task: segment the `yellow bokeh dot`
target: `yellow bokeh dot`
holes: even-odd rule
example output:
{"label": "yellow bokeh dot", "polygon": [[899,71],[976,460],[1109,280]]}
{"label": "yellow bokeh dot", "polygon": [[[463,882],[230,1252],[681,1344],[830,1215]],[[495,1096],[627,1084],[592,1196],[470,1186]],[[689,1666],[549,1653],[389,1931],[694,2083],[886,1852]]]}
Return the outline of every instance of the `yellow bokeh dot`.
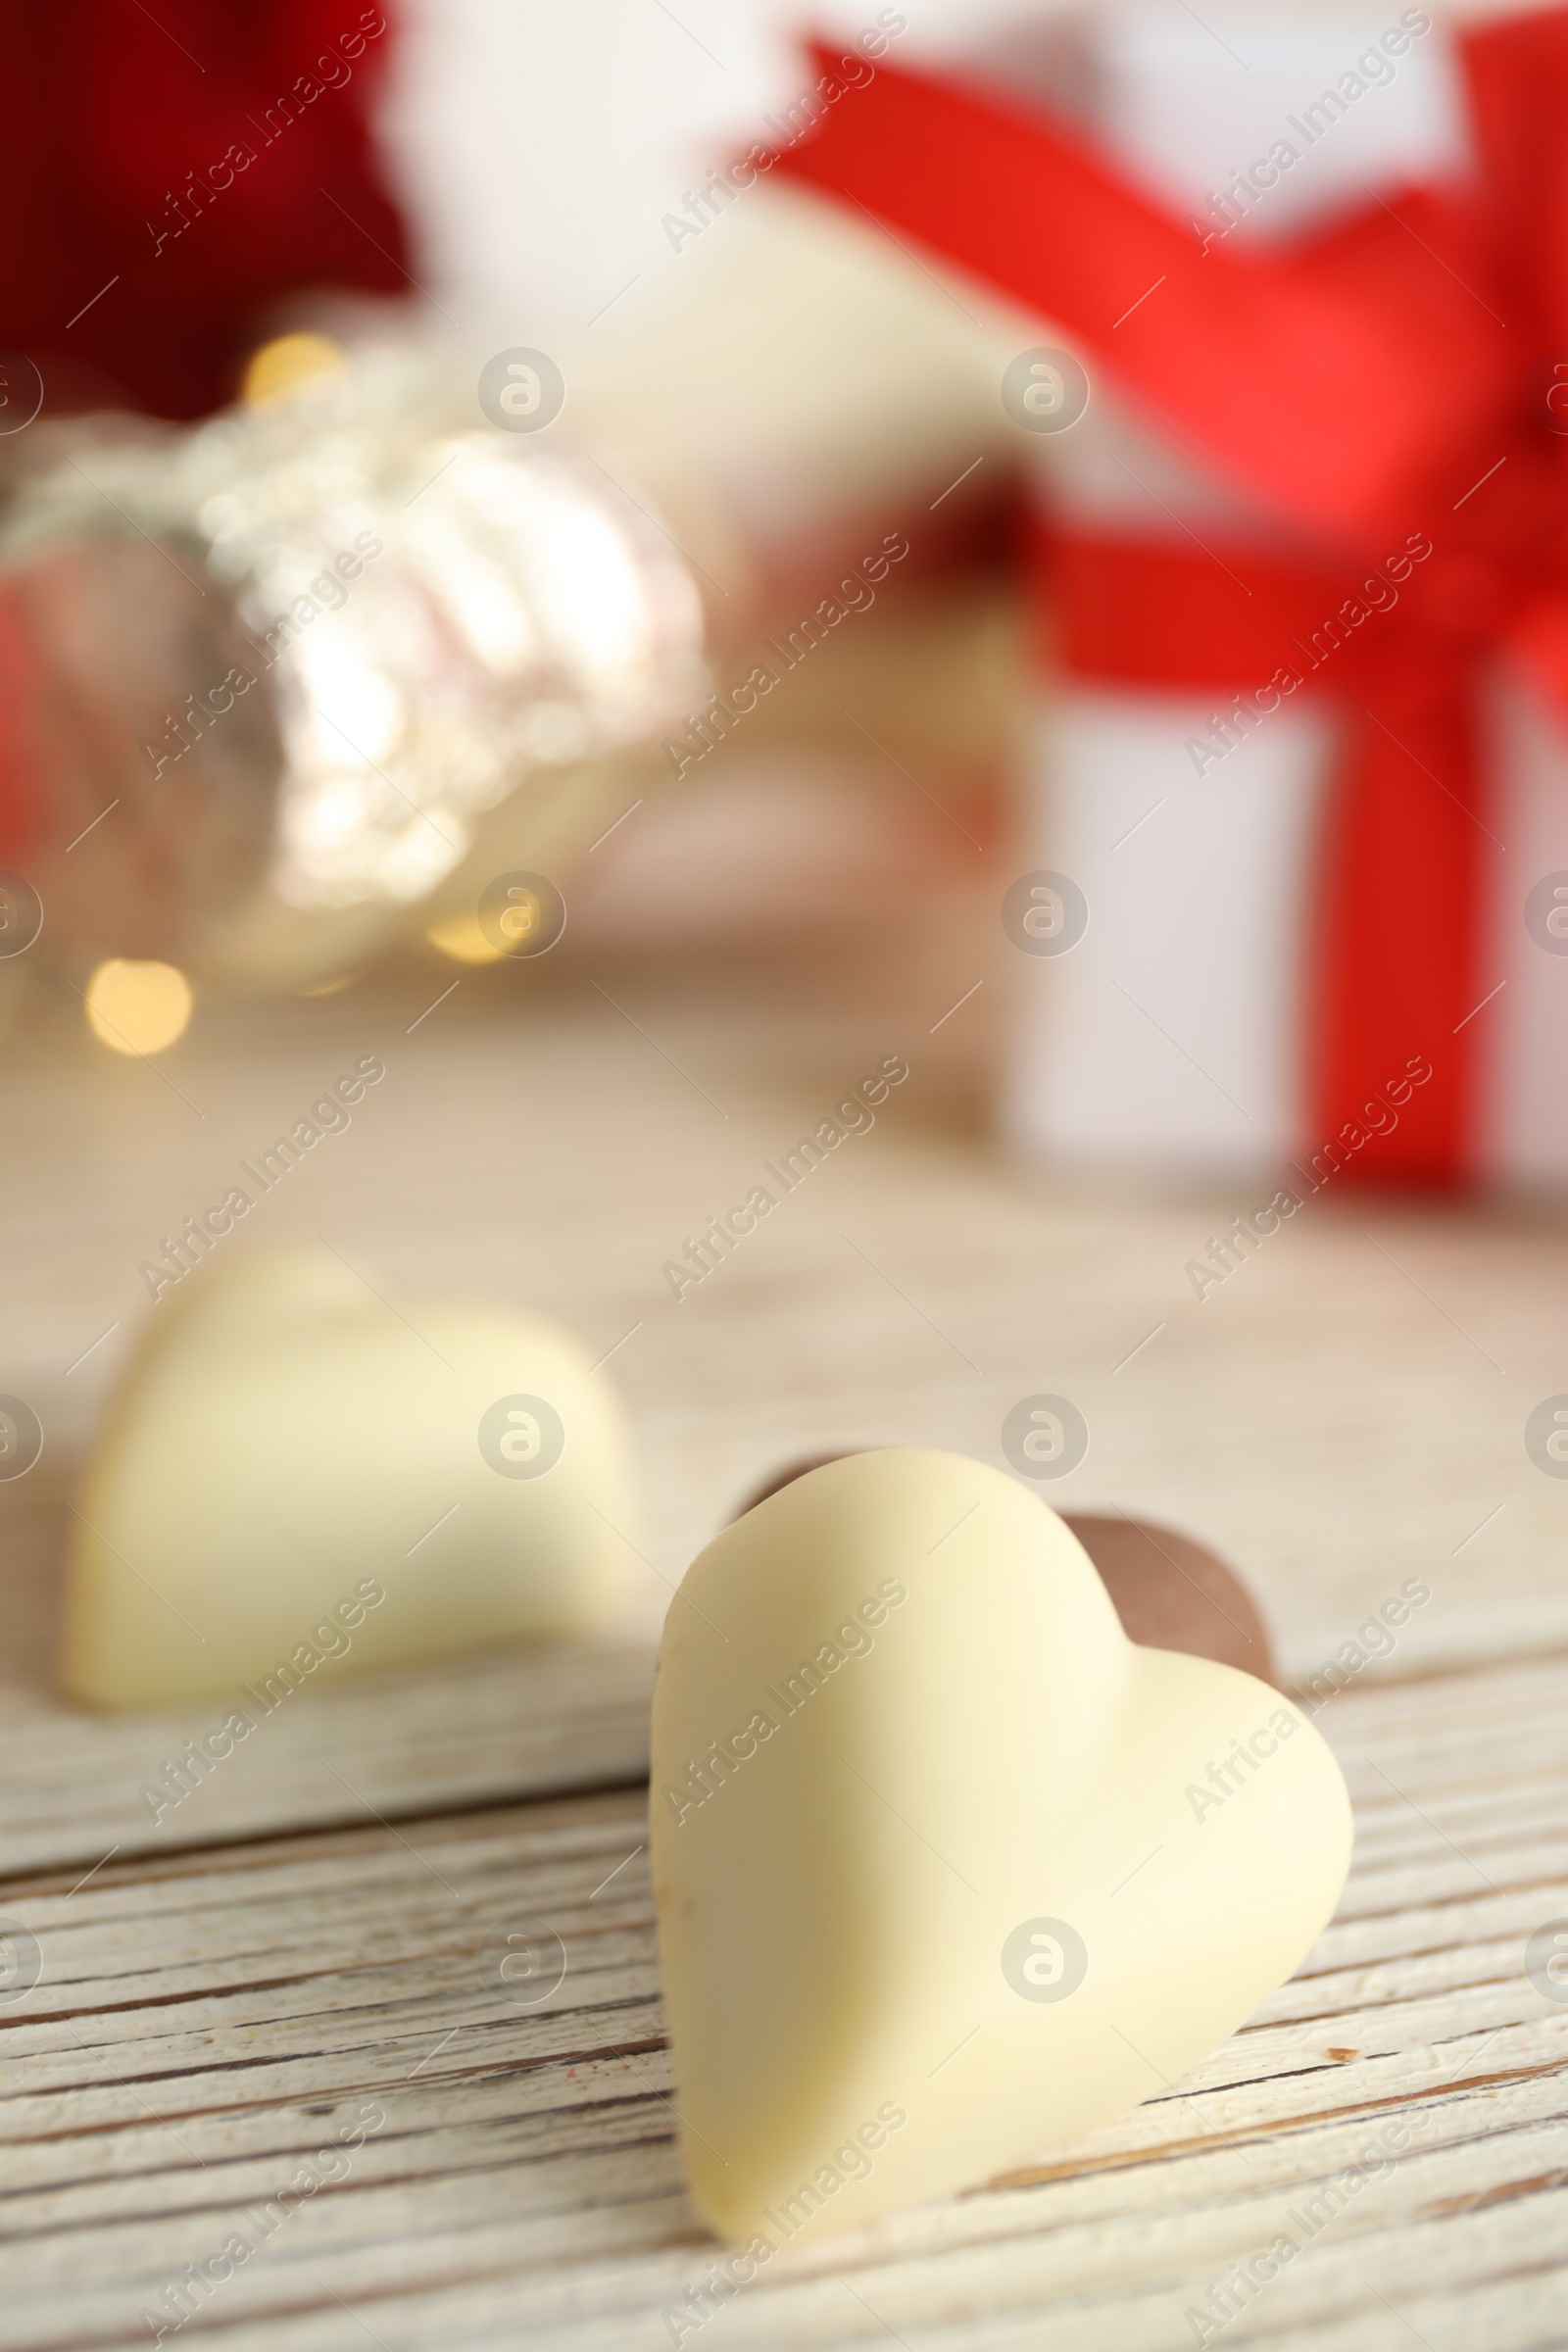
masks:
{"label": "yellow bokeh dot", "polygon": [[186,1029],[193,1007],[193,994],[184,973],[165,962],[113,959],[100,964],[91,975],[85,997],[87,1018],[94,1035],[110,1049],[122,1054],[152,1054],[174,1043]]}
{"label": "yellow bokeh dot", "polygon": [[504,952],[488,939],[474,914],[467,913],[431,926],[423,934],[429,944],[451,959],[470,965],[487,963],[500,958]]}
{"label": "yellow bokeh dot", "polygon": [[249,406],[264,406],[289,397],[309,382],[345,375],[348,367],[341,347],[328,336],[311,332],[295,332],[278,337],[261,346],[247,364],[241,387],[243,401]]}

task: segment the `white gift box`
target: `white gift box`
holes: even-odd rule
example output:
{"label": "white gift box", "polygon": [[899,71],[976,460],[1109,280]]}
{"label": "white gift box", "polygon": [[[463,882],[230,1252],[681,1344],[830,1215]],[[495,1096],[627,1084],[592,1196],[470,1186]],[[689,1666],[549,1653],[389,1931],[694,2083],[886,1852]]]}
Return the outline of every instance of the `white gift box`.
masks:
{"label": "white gift box", "polygon": [[[1091,686],[1067,678],[1044,688],[1030,750],[1031,866],[1069,877],[1088,904],[1088,927],[1069,951],[1025,957],[1021,1023],[1008,1076],[1005,1121],[1025,1148],[1059,1163],[1170,1177],[1265,1176],[1318,1149],[1304,1069],[1319,841],[1339,727],[1327,701],[1302,694],[1216,760],[1194,756],[1213,735],[1215,694]],[[1469,169],[1464,89],[1451,34],[1431,22],[1390,60],[1380,37],[1402,22],[1397,8],[1182,9],[1175,5],[1105,8],[1078,24],[1077,73],[1063,75],[1061,39],[1048,45],[1046,95],[1075,89],[1077,114],[1115,168],[1204,237],[1232,246],[1283,244],[1386,189],[1443,180]],[[1485,906],[1482,961],[1495,995],[1466,1172],[1499,1184],[1559,1184],[1568,1172],[1568,962],[1525,924],[1530,886],[1568,866],[1568,763],[1555,723],[1523,680],[1499,671],[1488,680],[1481,732],[1495,798],[1474,843]],[[1274,545],[1282,517],[1180,444],[1093,364],[1093,396],[1072,427],[1030,443],[1035,492],[1055,527],[1190,548]],[[1012,43],[986,70],[1017,103],[1020,54]],[[1337,114],[1322,94],[1348,92]],[[1447,1041],[1413,1039],[1428,1054]]]}

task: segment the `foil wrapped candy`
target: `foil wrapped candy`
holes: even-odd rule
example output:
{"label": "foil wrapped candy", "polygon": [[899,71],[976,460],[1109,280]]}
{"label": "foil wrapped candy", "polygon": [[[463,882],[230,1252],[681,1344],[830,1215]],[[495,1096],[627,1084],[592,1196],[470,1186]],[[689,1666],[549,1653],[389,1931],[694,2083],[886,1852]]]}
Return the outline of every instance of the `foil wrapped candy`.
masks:
{"label": "foil wrapped candy", "polygon": [[470,906],[505,866],[559,870],[586,846],[626,782],[621,760],[692,707],[702,690],[703,611],[689,568],[666,533],[592,461],[466,422],[447,378],[408,354],[371,352],[188,432],[106,434],[101,425],[72,428],[11,505],[0,536],[0,859],[36,892],[50,928],[96,951],[173,956],[230,984],[312,986],[355,967],[432,900],[445,911]]}

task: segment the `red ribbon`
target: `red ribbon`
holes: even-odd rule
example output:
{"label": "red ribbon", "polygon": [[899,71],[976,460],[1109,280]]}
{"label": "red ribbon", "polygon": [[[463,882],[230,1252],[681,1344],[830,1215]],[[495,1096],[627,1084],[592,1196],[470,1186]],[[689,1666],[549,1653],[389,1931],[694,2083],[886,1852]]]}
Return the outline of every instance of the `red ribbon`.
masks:
{"label": "red ribbon", "polygon": [[[1477,741],[1476,689],[1499,655],[1524,666],[1568,720],[1568,445],[1549,431],[1544,396],[1555,349],[1568,341],[1568,9],[1484,27],[1461,44],[1478,169],[1459,185],[1399,192],[1280,251],[1211,246],[1118,176],[1067,128],[1031,105],[883,64],[778,162],[799,176],[861,206],[1056,323],[1185,440],[1253,492],[1278,519],[1282,550],[1060,536],[1036,554],[1055,576],[1068,669],[1085,680],[1251,698],[1282,669],[1337,702],[1343,733],[1318,856],[1309,969],[1307,1149],[1330,1138],[1413,1055],[1434,1067],[1374,1154],[1353,1162],[1362,1181],[1450,1183],[1475,1170],[1480,1077],[1490,1022],[1482,918],[1489,859],[1501,854]],[[1396,582],[1383,564],[1425,537],[1433,551]],[[1370,576],[1381,609],[1348,619]],[[1345,642],[1315,654],[1330,615]]]}

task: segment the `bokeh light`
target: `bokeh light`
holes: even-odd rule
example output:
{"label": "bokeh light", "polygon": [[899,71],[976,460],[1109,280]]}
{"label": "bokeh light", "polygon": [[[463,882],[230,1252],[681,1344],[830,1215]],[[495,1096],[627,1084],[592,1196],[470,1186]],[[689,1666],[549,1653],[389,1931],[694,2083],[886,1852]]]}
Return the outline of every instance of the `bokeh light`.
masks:
{"label": "bokeh light", "polygon": [[162,961],[116,959],[102,962],[91,975],[85,995],[87,1020],[95,1036],[113,1051],[130,1055],[158,1053],[178,1040],[189,1023],[194,1000],[189,981],[179,969]]}
{"label": "bokeh light", "polygon": [[341,348],[333,339],[319,333],[300,331],[279,336],[261,346],[248,361],[242,383],[242,398],[253,408],[291,396],[302,385],[321,378],[346,374],[346,361]]}
{"label": "bokeh light", "polygon": [[464,964],[482,964],[499,959],[503,953],[486,936],[474,913],[464,914],[427,927],[424,935],[428,943],[445,956]]}

